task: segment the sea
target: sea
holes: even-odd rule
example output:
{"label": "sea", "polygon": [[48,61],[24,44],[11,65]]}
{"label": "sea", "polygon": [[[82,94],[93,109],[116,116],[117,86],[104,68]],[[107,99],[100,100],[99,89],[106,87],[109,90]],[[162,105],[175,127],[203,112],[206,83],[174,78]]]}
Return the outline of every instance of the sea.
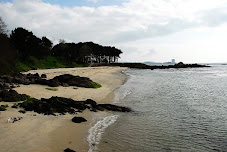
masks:
{"label": "sea", "polygon": [[133,111],[128,113],[112,113],[95,123],[89,131],[88,141],[90,145],[89,152],[177,152],[222,152],[227,151],[227,65],[210,65],[213,67],[205,68],[171,69],[149,70],[142,70],[132,69],[123,72],[128,76],[127,82],[115,91],[115,97],[112,103],[117,105],[130,107]]}

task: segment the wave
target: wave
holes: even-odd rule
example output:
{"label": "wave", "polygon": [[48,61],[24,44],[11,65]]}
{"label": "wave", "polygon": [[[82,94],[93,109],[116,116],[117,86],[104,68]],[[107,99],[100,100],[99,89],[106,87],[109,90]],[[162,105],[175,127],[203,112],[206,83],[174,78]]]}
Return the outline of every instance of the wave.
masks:
{"label": "wave", "polygon": [[87,140],[89,143],[89,147],[90,147],[88,152],[93,152],[91,151],[96,150],[99,143],[102,135],[107,127],[114,123],[117,120],[118,116],[119,115],[112,115],[114,116],[110,116],[106,117],[103,119],[97,122],[94,126],[89,129],[89,134],[87,138]]}

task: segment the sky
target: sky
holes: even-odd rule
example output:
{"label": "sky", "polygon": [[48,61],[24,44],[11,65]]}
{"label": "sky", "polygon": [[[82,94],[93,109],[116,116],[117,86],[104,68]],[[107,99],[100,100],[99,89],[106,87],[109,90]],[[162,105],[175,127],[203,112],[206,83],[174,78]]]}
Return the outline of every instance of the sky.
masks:
{"label": "sky", "polygon": [[120,62],[142,62],[146,61],[163,62],[171,61],[174,58],[177,62],[192,63],[216,63],[227,62],[227,0],[0,0],[0,15],[10,31],[18,27],[22,27],[32,32],[39,37],[46,36],[56,44],[62,39],[68,42],[85,42],[92,41],[99,44],[107,46],[115,46],[123,51]]}

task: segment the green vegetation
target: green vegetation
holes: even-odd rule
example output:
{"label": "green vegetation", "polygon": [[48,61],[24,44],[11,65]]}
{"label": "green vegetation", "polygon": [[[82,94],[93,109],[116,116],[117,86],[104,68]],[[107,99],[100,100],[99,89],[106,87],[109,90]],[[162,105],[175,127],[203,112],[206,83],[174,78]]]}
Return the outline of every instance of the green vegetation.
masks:
{"label": "green vegetation", "polygon": [[14,71],[20,72],[21,71],[26,71],[34,69],[42,69],[59,68],[77,67],[83,67],[87,65],[83,64],[78,64],[74,63],[70,64],[63,58],[59,57],[49,56],[44,59],[39,59],[33,56],[29,56],[27,60],[23,61],[21,61],[17,63]]}
{"label": "green vegetation", "polygon": [[44,88],[47,90],[54,91],[58,91],[58,89],[56,88]]}
{"label": "green vegetation", "polygon": [[5,111],[8,106],[9,105],[1,105],[0,107],[0,111]]}
{"label": "green vegetation", "polygon": [[102,87],[101,84],[100,84],[96,82],[92,82],[92,88],[101,88]]}

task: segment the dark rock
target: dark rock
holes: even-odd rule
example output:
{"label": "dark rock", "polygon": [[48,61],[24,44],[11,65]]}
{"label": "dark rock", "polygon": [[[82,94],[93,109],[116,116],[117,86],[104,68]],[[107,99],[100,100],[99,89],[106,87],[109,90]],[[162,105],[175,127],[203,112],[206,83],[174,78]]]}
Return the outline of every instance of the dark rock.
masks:
{"label": "dark rock", "polygon": [[[61,85],[64,86],[75,86],[80,87],[93,88],[94,82],[88,78],[84,77],[76,76],[68,74],[66,74],[54,77],[53,79],[48,80],[44,79],[46,78],[46,74],[42,74],[40,78],[39,73],[33,74],[30,73],[28,74],[17,73],[12,76],[6,75],[0,77],[0,88],[9,89],[14,87],[13,83],[28,85],[31,84],[36,84],[47,85],[51,87],[57,87]],[[11,87],[8,85],[9,84],[11,84]],[[6,86],[7,83],[8,86]]]}
{"label": "dark rock", "polygon": [[25,94],[19,94],[14,90],[4,90],[0,92],[0,96],[2,99],[2,101],[10,102],[21,101],[25,100],[27,97]]}
{"label": "dark rock", "polygon": [[97,107],[98,110],[103,110],[103,109],[111,111],[124,112],[131,112],[132,110],[131,109],[127,107],[123,107],[110,104],[98,104]]}
{"label": "dark rock", "polygon": [[93,107],[96,107],[97,105],[97,104],[94,100],[90,99],[88,99],[83,103],[88,104],[89,104]]}
{"label": "dark rock", "polygon": [[53,87],[58,87],[60,84],[59,80],[55,79],[50,79],[52,80],[47,81],[48,86]]}
{"label": "dark rock", "polygon": [[47,78],[46,74],[42,74],[41,77],[42,78]]}
{"label": "dark rock", "polygon": [[75,101],[71,99],[59,97],[52,97],[48,99],[41,98],[41,100],[38,100],[34,98],[30,99],[32,100],[28,102],[19,103],[19,106],[23,108],[28,111],[34,111],[38,113],[42,113],[46,115],[54,115],[54,113],[59,113],[64,114],[68,112],[70,114],[75,114],[78,110],[81,111],[82,111],[88,108],[88,106],[83,103],[85,102],[79,101]]}
{"label": "dark rock", "polygon": [[75,76],[69,74],[65,74],[63,75],[57,76],[52,79],[48,80],[50,81],[54,81],[52,82],[59,81],[62,86],[65,83],[69,85],[70,86],[84,87],[88,88],[92,88],[92,83],[93,81],[88,78],[85,77]]}
{"label": "dark rock", "polygon": [[68,148],[63,151],[65,152],[77,152]]}
{"label": "dark rock", "polygon": [[88,121],[84,118],[82,117],[74,117],[73,119],[72,117],[72,121],[75,123],[79,123]]}

